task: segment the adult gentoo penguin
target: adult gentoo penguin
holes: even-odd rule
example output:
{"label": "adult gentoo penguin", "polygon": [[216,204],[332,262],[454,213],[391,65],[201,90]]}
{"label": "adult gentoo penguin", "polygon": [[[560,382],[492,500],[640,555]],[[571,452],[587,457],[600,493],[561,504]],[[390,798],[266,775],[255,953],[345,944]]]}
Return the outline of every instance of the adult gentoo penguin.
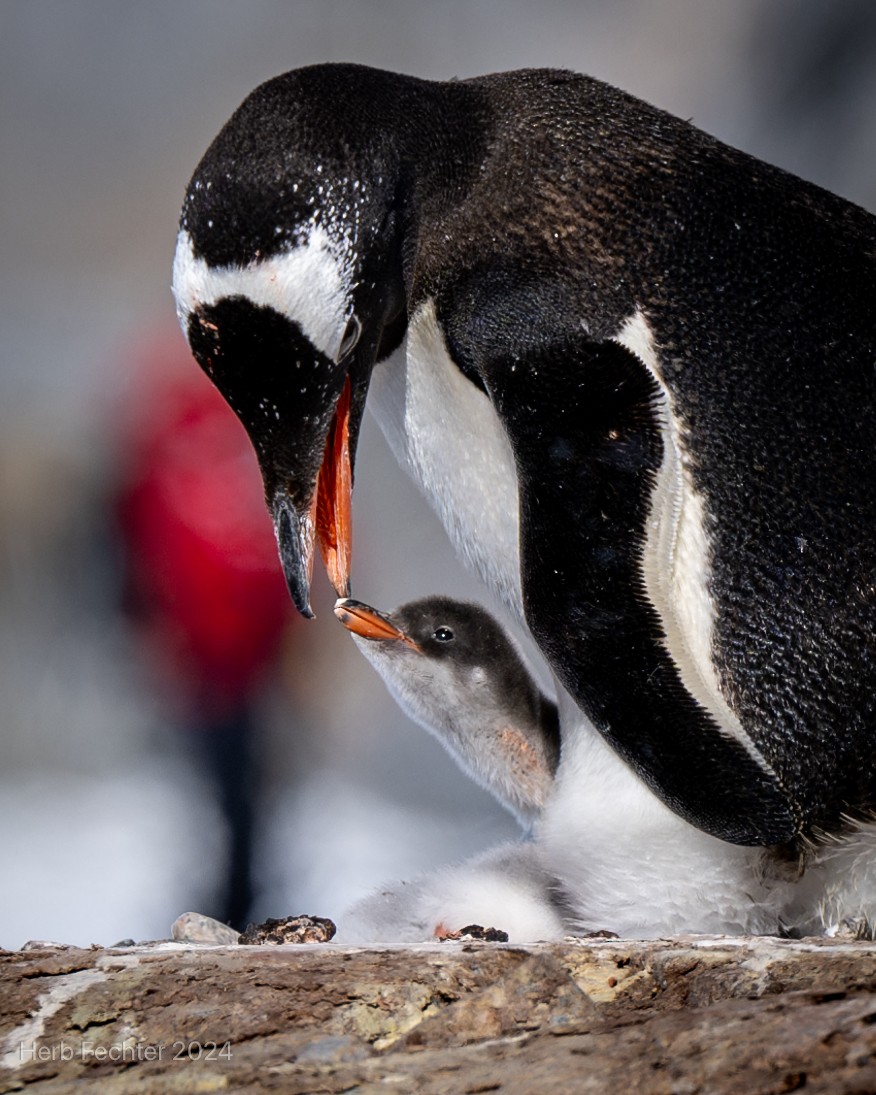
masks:
{"label": "adult gentoo penguin", "polygon": [[349,595],[349,499],[357,434],[367,395],[398,458],[430,497],[458,550],[528,627],[557,679],[564,755],[536,837],[545,861],[577,902],[584,924],[618,910],[617,930],[644,933],[717,925],[719,930],[767,930],[776,920],[776,865],[868,816],[874,804],[876,528],[876,222],[869,214],[597,81],[567,72],[524,71],[440,84],[343,64],[291,71],[255,89],[223,128],[195,171],[183,207],[174,271],[178,312],[194,354],[244,422],[258,454],[291,596],[306,614],[315,541],[340,596]]}
{"label": "adult gentoo penguin", "polygon": [[389,615],[353,599],[338,599],[334,614],[348,628],[361,651],[380,674],[394,698],[407,714],[435,736],[468,775],[492,793],[527,829],[541,813],[552,790],[560,752],[558,707],[541,692],[512,641],[494,618],[478,605],[436,595],[404,604]]}

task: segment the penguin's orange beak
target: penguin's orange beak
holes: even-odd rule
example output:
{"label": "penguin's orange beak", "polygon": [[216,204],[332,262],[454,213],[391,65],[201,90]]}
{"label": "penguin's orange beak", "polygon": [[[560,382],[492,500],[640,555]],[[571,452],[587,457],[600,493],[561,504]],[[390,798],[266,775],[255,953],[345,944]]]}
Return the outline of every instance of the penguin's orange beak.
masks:
{"label": "penguin's orange beak", "polygon": [[313,505],[313,521],[317,543],[330,581],[339,597],[347,598],[350,588],[352,478],[349,435],[351,385],[349,375],[344,384],[327,437],[325,451],[317,482]]}
{"label": "penguin's orange beak", "polygon": [[318,548],[330,580],[339,598],[348,597],[350,590],[352,479],[350,432],[351,382],[347,376],[330,423],[309,504],[302,512],[290,499],[288,489],[283,486],[273,494],[272,509],[281,562],[291,597],[297,608],[307,617],[313,616],[309,600],[315,550]]}
{"label": "penguin's orange beak", "polygon": [[361,602],[348,598],[342,598],[337,601],[334,608],[335,615],[346,628],[355,634],[372,641],[399,641],[419,653],[421,649],[416,642],[395,625],[389,616]]}

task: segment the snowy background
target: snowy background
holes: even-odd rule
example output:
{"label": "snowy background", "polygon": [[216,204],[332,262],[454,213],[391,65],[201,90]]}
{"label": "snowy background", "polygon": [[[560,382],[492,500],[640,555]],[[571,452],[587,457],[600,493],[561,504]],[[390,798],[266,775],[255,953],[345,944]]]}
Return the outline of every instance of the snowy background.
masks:
{"label": "snowy background", "polygon": [[[213,912],[227,837],[202,761],[153,675],[120,607],[120,564],[107,509],[118,477],[126,410],[137,397],[136,375],[151,347],[177,344],[169,281],[179,205],[194,164],[228,115],[256,84],[289,68],[324,60],[354,61],[437,79],[528,66],[569,67],[605,79],[688,119],[725,140],[876,210],[876,6],[869,0],[541,0],[287,0],[4,0],[0,5],[0,557],[0,887],[0,947],[42,937],[83,944],[166,935],[174,917],[189,907]],[[316,622],[291,626],[276,671],[259,696],[255,751],[259,776],[255,919],[303,911],[332,916],[376,883],[468,854],[515,832],[513,821],[455,769],[437,744],[401,717],[330,612],[332,594],[321,575],[315,593]],[[355,595],[383,608],[437,590],[487,599],[453,560],[435,519],[394,465],[370,421],[360,447],[355,521]]]}

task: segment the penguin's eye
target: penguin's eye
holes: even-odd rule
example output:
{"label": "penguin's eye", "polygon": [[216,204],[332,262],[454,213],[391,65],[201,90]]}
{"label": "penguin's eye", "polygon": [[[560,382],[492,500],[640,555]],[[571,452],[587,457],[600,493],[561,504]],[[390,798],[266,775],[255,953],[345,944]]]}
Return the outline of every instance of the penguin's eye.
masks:
{"label": "penguin's eye", "polygon": [[336,363],[342,362],[353,350],[356,346],[361,335],[361,323],[354,313],[347,321],[335,359]]}
{"label": "penguin's eye", "polygon": [[448,642],[453,641],[454,637],[452,630],[443,626],[437,629],[433,634],[433,638],[440,642]]}

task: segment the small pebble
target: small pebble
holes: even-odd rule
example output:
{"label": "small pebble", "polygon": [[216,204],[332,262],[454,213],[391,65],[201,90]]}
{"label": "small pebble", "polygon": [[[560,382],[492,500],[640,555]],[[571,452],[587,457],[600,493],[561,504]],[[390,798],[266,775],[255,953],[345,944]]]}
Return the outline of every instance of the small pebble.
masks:
{"label": "small pebble", "polygon": [[44,950],[54,950],[73,949],[73,945],[55,941],[43,940],[28,940],[21,946],[20,950],[24,952]]}
{"label": "small pebble", "polygon": [[492,927],[486,928],[480,925],[468,925],[455,932],[439,933],[438,938],[442,941],[464,941],[509,942],[508,932]]}
{"label": "small pebble", "polygon": [[235,945],[238,941],[239,933],[227,925],[211,917],[195,912],[186,912],[176,919],[171,928],[171,935],[175,941],[187,943],[207,945]]}
{"label": "small pebble", "polygon": [[270,918],[260,924],[250,924],[244,933],[239,936],[239,943],[245,945],[323,943],[329,942],[336,933],[336,926],[330,919],[313,916],[302,915],[280,919]]}

